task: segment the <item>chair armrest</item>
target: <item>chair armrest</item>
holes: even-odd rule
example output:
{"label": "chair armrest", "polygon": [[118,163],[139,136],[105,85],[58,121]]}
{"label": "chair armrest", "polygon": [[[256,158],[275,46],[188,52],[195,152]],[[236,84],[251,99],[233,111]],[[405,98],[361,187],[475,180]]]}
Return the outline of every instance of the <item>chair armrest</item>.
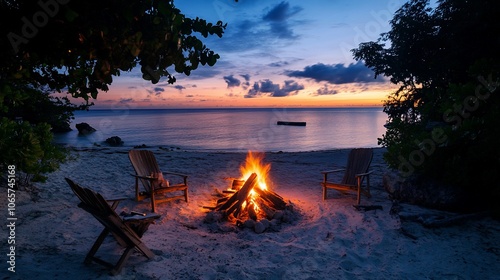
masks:
{"label": "chair armrest", "polygon": [[156,180],[159,179],[151,176],[143,176],[135,174],[132,174],[130,175],[139,179],[154,180]]}
{"label": "chair armrest", "polygon": [[161,172],[164,174],[174,175],[186,178],[189,176],[181,173],[171,172]]}
{"label": "chair armrest", "polygon": [[338,172],[344,171],[347,169],[337,169],[333,170],[321,171],[321,172],[323,175],[323,183],[326,183],[328,179],[328,174]]}
{"label": "chair armrest", "polygon": [[110,207],[114,210],[115,210],[120,202],[128,198],[124,197],[121,197],[119,198],[115,198],[105,199],[106,201],[107,202],[111,204]]}
{"label": "chair armrest", "polygon": [[344,171],[347,169],[337,169],[335,170],[321,171],[322,174],[327,174],[337,172]]}
{"label": "chair armrest", "polygon": [[115,198],[106,198],[105,200],[108,202],[112,202],[119,201],[117,202],[122,201],[128,199],[127,197],[119,197]]}
{"label": "chair armrest", "polygon": [[371,171],[364,173],[356,174],[355,177],[361,177],[370,175],[373,171]]}
{"label": "chair armrest", "polygon": [[121,218],[124,220],[122,221],[131,222],[140,221],[150,219],[157,219],[161,217],[161,215],[154,213],[149,213],[144,216],[138,215],[129,216]]}

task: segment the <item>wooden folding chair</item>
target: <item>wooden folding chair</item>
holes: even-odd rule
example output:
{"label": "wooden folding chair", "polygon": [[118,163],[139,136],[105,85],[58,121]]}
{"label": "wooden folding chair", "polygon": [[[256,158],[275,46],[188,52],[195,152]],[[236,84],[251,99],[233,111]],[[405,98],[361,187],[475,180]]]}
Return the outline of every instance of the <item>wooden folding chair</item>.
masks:
{"label": "wooden folding chair", "polygon": [[[105,200],[102,195],[91,190],[80,186],[69,179],[65,178],[68,183],[75,194],[80,200],[79,207],[93,215],[104,227],[101,233],[86,256],[84,263],[89,264],[93,261],[111,269],[111,274],[114,275],[118,274],[133,251],[135,249],[145,256],[150,259],[154,257],[154,253],[144,244],[141,238],[151,224],[157,219],[162,216],[152,213],[145,216],[137,215],[121,218],[115,211],[118,204],[123,199]],[[104,239],[111,233],[119,244],[126,248],[118,261],[114,265],[95,256]]]}
{"label": "wooden folding chair", "polygon": [[[178,199],[183,199],[188,203],[188,194],[187,175],[171,172],[162,172],[160,169],[153,152],[146,150],[129,150],[129,158],[136,174],[132,174],[135,178],[135,186],[136,200],[139,201],[149,197],[151,200],[152,213],[156,211],[156,203],[165,202]],[[172,184],[163,176],[176,176],[182,178],[182,182],[176,184]],[[184,192],[180,195],[166,195],[173,192]],[[139,180],[145,189],[141,192],[139,189]]]}
{"label": "wooden folding chair", "polygon": [[[323,177],[323,182],[321,183],[323,190],[323,200],[327,199],[327,189],[334,189],[343,193],[355,192],[357,195],[357,204],[360,205],[361,193],[371,198],[369,176],[372,172],[368,171],[371,162],[373,157],[373,150],[370,148],[360,148],[356,149],[352,149],[349,155],[346,169],[339,169],[326,171],[322,171]],[[344,176],[340,182],[334,182],[328,181],[328,174],[344,171]],[[366,177],[366,187],[363,189],[362,183]]]}

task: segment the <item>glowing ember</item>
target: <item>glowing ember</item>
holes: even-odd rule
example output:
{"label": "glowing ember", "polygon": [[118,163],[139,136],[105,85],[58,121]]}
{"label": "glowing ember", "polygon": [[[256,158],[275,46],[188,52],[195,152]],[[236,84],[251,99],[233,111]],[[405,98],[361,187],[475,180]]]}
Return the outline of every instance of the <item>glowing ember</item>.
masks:
{"label": "glowing ember", "polygon": [[283,221],[287,221],[294,209],[286,203],[282,197],[268,188],[268,180],[271,164],[263,163],[264,153],[249,152],[244,163],[240,168],[241,174],[241,179],[233,179],[231,185],[230,189],[218,194],[217,204],[213,207],[209,206],[203,207],[214,210],[207,215],[206,222],[217,221],[224,219],[234,222],[237,226],[254,228],[255,232],[260,233],[270,227],[272,219],[275,230],[277,222]]}

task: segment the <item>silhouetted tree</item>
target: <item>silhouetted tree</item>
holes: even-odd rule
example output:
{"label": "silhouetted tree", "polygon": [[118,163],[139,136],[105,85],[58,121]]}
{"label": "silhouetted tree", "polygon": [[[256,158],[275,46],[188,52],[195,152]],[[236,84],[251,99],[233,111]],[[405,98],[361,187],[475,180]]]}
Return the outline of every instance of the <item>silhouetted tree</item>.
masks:
{"label": "silhouetted tree", "polygon": [[[172,71],[188,75],[200,65],[213,66],[219,58],[218,54],[207,48],[199,38],[214,35],[221,37],[226,26],[220,21],[214,24],[199,18],[193,19],[185,16],[174,5],[173,0],[101,1],[92,0],[88,1],[49,0],[34,1],[5,0],[0,3],[0,89],[0,125],[2,138],[0,142],[1,166],[17,164],[20,170],[37,173],[49,171],[55,168],[43,168],[39,165],[56,166],[61,157],[43,151],[52,150],[48,123],[54,127],[56,123],[68,121],[76,107],[68,103],[66,99],[51,97],[52,92],[67,92],[72,96],[86,100],[84,107],[93,104],[88,100],[97,98],[98,91],[107,91],[113,76],[119,76],[121,72],[140,67],[144,79],[156,83],[165,78],[170,84],[176,81]],[[14,143],[16,138],[28,137],[30,141]],[[21,159],[29,154],[30,161]],[[36,153],[31,150],[41,151]]]}
{"label": "silhouetted tree", "polygon": [[437,7],[431,8],[427,0],[412,0],[402,6],[391,21],[391,30],[383,35],[375,42],[362,43],[353,52],[355,60],[361,60],[377,74],[387,76],[391,82],[400,86],[398,90],[390,94],[384,104],[384,110],[388,115],[387,131],[378,142],[387,148],[385,158],[391,167],[398,169],[403,176],[417,174],[428,176],[482,193],[486,196],[500,196],[500,190],[496,173],[500,170],[500,110],[499,106],[500,56],[500,24],[496,2],[492,0],[442,0],[437,2]]}

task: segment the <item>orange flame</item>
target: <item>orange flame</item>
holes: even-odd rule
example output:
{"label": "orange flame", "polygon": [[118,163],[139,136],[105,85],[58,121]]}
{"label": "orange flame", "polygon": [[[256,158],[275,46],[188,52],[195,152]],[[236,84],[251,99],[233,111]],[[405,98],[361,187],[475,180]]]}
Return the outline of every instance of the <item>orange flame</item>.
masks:
{"label": "orange flame", "polygon": [[[263,161],[264,157],[264,153],[257,152],[253,152],[249,151],[246,158],[244,165],[240,167],[240,171],[242,175],[241,180],[245,180],[253,173],[257,173],[257,185],[263,190],[267,190],[267,180],[268,174],[271,168],[271,164],[264,164]],[[252,194],[253,196],[253,189]]]}

